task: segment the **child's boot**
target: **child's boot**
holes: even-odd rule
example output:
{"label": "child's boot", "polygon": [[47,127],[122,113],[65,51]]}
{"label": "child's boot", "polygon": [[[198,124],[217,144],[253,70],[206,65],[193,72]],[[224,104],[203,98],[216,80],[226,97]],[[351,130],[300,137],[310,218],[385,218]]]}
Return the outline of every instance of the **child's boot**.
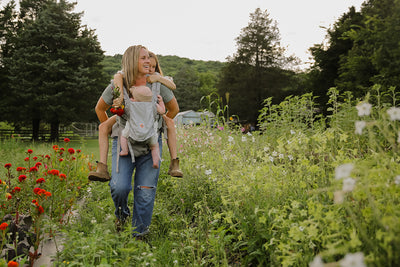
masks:
{"label": "child's boot", "polygon": [[107,182],[111,180],[111,178],[108,172],[108,170],[107,165],[101,162],[97,162],[97,167],[96,171],[93,171],[89,173],[88,179],[92,181],[94,181]]}
{"label": "child's boot", "polygon": [[179,168],[179,158],[175,158],[177,159],[172,159],[170,164],[168,174],[174,177],[183,177],[183,173]]}

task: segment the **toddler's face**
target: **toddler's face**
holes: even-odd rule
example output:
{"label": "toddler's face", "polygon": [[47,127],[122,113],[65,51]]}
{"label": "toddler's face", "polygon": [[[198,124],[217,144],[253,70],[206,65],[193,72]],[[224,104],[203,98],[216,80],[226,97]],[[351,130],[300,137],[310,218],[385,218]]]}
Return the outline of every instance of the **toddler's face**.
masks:
{"label": "toddler's face", "polygon": [[150,67],[149,74],[153,74],[155,73],[156,65],[156,60],[154,58],[150,58]]}

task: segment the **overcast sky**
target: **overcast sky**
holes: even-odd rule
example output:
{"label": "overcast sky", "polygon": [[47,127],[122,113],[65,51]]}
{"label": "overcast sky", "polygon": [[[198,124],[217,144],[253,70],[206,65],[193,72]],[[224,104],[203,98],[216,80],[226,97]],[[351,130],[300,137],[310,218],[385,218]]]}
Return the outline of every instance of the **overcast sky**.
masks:
{"label": "overcast sky", "polygon": [[148,1],[128,0],[67,0],[71,2],[78,2],[75,8],[76,12],[84,11],[82,23],[95,30],[102,48],[107,55],[122,54],[129,45],[142,44],[157,54],[166,55],[175,55],[192,59],[226,61],[226,57],[233,55],[237,50],[235,38],[239,36],[241,29],[247,26],[250,20],[250,13],[254,12],[256,8],[266,9],[272,19],[277,21],[281,37],[281,44],[287,48],[289,54],[294,54],[305,62],[309,61],[310,54],[306,51],[315,44],[323,42],[326,32],[322,27],[330,27],[343,13],[347,12],[350,6],[355,6],[358,12],[364,0],[152,0]]}

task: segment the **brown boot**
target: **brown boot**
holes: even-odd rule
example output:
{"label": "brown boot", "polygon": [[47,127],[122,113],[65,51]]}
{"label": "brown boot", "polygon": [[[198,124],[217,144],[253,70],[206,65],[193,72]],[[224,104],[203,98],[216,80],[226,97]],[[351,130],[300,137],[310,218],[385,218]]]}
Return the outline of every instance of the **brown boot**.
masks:
{"label": "brown boot", "polygon": [[177,159],[172,159],[170,164],[168,174],[174,177],[183,177],[183,173],[179,168],[179,158],[175,158]]}
{"label": "brown boot", "polygon": [[111,180],[111,178],[108,172],[108,169],[106,164],[99,162],[97,162],[97,168],[95,172],[93,171],[89,173],[88,179],[92,181],[94,181],[107,182]]}

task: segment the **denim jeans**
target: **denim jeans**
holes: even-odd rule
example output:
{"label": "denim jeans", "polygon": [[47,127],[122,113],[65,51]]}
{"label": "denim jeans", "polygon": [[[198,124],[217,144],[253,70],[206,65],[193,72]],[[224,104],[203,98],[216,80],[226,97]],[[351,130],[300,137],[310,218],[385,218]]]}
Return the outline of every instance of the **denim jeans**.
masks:
{"label": "denim jeans", "polygon": [[[117,158],[120,151],[117,142],[117,138],[114,138],[112,146],[112,171],[111,180],[109,183],[111,194],[115,207],[115,214],[118,219],[124,222],[129,215],[130,217],[130,210],[128,206],[128,198],[129,194],[132,189],[132,177],[134,169],[136,169],[134,177],[133,189],[134,195],[134,199],[132,217],[132,223],[134,234],[134,236],[145,234],[147,232],[151,222],[157,185],[160,169],[153,169],[153,164],[152,157],[150,152],[144,155],[135,158],[135,162],[132,162],[131,156],[119,156],[119,172],[117,172]],[[158,139],[161,155],[162,147],[161,134]]]}

